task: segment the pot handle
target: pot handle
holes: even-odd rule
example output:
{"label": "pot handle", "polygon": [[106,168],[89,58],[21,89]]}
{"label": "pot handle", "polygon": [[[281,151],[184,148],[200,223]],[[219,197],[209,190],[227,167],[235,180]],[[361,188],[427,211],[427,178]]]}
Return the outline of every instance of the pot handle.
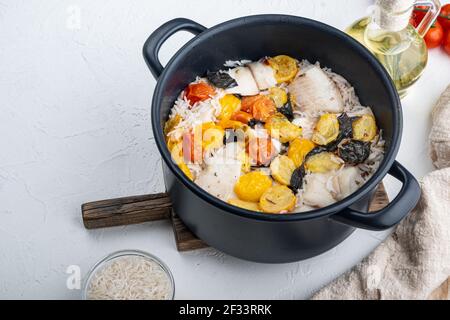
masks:
{"label": "pot handle", "polygon": [[412,174],[402,166],[399,162],[395,161],[388,173],[403,183],[400,191],[394,200],[388,204],[385,208],[371,213],[364,213],[348,208],[330,217],[332,219],[345,224],[364,229],[379,231],[388,229],[396,225],[414,209],[420,199],[421,191],[419,184]]}
{"label": "pot handle", "polygon": [[156,80],[163,71],[163,67],[158,57],[160,48],[167,39],[174,34],[179,31],[187,31],[195,35],[201,34],[207,28],[191,20],[183,18],[177,18],[172,20],[165,23],[152,33],[146,41],[143,48],[143,55],[147,65]]}

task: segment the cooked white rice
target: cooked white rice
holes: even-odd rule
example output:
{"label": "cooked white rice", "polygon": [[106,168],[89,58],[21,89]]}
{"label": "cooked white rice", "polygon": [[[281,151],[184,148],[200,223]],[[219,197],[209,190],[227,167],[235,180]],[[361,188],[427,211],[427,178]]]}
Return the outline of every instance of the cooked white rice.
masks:
{"label": "cooked white rice", "polygon": [[236,61],[231,60],[227,60],[224,64],[224,66],[228,68],[232,68],[245,65],[252,62],[251,60],[247,60],[243,59],[245,60],[234,60]]}

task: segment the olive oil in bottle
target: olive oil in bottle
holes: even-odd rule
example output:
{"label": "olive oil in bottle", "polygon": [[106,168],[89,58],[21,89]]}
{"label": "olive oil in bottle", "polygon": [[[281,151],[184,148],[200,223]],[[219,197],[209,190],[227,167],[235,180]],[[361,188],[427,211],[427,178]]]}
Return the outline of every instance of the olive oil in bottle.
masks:
{"label": "olive oil in bottle", "polygon": [[404,97],[410,88],[421,76],[427,64],[428,56],[428,51],[423,38],[430,26],[434,21],[439,13],[440,5],[438,0],[426,1],[419,0],[421,5],[426,3],[431,8],[417,29],[410,25],[409,21],[414,5],[418,1],[412,0],[377,0],[371,16],[359,20],[349,27],[346,32],[367,47],[376,57],[386,69],[393,81],[401,98]]}

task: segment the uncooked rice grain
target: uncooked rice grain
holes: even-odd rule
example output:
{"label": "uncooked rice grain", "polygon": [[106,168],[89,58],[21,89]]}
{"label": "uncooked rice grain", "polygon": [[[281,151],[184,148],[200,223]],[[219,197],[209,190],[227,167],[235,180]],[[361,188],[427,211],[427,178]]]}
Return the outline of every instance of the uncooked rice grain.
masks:
{"label": "uncooked rice grain", "polygon": [[87,297],[90,300],[166,300],[171,298],[172,289],[170,279],[159,264],[144,257],[136,256],[130,256],[126,257],[118,257],[108,263],[94,274],[88,286]]}

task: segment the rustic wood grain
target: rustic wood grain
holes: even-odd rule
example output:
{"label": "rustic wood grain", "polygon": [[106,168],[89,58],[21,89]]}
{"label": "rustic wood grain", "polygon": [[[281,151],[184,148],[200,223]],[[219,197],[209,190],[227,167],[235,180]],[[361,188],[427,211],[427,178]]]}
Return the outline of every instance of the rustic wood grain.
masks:
{"label": "rustic wood grain", "polygon": [[372,212],[380,210],[384,208],[389,202],[389,201],[386,190],[383,183],[380,183],[376,189],[369,202],[368,212]]}
{"label": "rustic wood grain", "polygon": [[188,251],[204,248],[209,246],[201,240],[196,237],[185,225],[174,213],[172,216],[172,224],[174,232],[177,249],[179,252]]}
{"label": "rustic wood grain", "polygon": [[151,221],[166,219],[170,218],[172,209],[171,203],[170,199],[166,193],[159,193],[159,194],[135,196],[106,200],[97,201],[88,203],[82,205],[82,215],[84,226],[88,229],[92,229],[116,226],[135,224]]}

